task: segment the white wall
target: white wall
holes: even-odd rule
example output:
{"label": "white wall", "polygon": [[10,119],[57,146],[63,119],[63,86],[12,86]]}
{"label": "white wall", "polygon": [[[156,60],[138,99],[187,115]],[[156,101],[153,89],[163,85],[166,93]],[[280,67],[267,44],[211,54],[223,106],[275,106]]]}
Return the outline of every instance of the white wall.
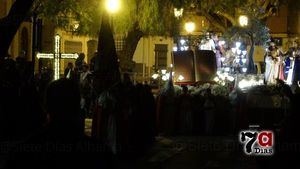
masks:
{"label": "white wall", "polygon": [[[168,45],[167,60],[167,65],[170,65],[172,62],[172,57],[171,57],[173,46],[173,39],[169,37],[164,37],[156,36],[150,37],[142,37],[138,43],[136,50],[133,57],[133,62],[134,60],[137,64],[138,63],[144,64],[144,72],[151,76],[151,68],[154,64],[155,66],[155,45],[158,44],[163,44]],[[150,77],[145,77],[146,79]],[[147,67],[148,69],[145,68]]]}

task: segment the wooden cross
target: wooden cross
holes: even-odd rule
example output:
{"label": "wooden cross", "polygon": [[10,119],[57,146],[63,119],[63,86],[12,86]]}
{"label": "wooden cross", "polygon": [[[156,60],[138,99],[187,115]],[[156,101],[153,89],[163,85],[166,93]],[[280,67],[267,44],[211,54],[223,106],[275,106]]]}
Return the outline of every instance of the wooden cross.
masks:
{"label": "wooden cross", "polygon": [[50,59],[54,59],[54,80],[58,80],[60,77],[60,60],[63,59],[76,59],[78,58],[78,54],[64,54],[60,52],[60,41],[61,37],[57,34],[55,37],[54,53],[37,53],[37,58],[39,59],[43,58]]}

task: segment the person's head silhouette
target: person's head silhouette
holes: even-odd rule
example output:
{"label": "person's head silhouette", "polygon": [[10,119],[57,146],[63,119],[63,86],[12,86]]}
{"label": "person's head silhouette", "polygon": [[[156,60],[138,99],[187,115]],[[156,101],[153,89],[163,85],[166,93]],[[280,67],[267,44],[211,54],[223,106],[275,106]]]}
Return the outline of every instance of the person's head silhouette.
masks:
{"label": "person's head silhouette", "polygon": [[47,110],[49,114],[49,126],[57,132],[65,132],[69,130],[67,134],[83,135],[83,117],[80,112],[80,93],[78,87],[74,81],[67,79],[61,79],[56,81],[55,81],[50,84],[47,90],[46,96],[46,100]]}

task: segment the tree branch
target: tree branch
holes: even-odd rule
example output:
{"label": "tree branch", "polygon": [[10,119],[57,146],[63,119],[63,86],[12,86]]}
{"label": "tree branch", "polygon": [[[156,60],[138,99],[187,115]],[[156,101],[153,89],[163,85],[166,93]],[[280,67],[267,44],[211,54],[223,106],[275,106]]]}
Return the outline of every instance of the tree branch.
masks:
{"label": "tree branch", "polygon": [[23,22],[31,8],[33,4],[34,0],[16,0],[14,4],[12,6],[10,10],[8,15],[0,20],[0,57],[4,57],[7,53],[10,45],[14,37],[22,22]]}
{"label": "tree branch", "polygon": [[201,12],[202,15],[205,16],[206,19],[213,25],[222,32],[226,32],[224,31],[226,30],[224,25],[219,24],[211,15],[206,12]]}
{"label": "tree branch", "polygon": [[270,0],[265,0],[263,6],[261,7],[265,10],[266,10],[270,2]]}
{"label": "tree branch", "polygon": [[272,9],[273,8],[269,9],[270,10],[257,18],[260,20],[262,20],[272,15]]}
{"label": "tree branch", "polygon": [[235,18],[229,14],[221,11],[216,11],[215,13],[220,16],[222,16],[229,20],[232,24],[233,25],[237,25],[237,22]]}

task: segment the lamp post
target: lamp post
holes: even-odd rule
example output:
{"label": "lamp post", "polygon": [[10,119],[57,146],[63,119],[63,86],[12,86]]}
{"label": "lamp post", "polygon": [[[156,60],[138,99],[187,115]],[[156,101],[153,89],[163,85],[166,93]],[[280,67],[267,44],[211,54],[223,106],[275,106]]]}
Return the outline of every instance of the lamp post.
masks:
{"label": "lamp post", "polygon": [[118,12],[120,8],[120,1],[118,0],[106,0],[106,9],[108,12],[113,14],[114,13]]}
{"label": "lamp post", "polygon": [[174,8],[174,15],[176,19],[174,22],[175,31],[174,32],[174,39],[176,43],[176,51],[181,49],[180,48],[178,41],[177,33],[181,34],[178,32],[180,32],[179,23],[178,23],[180,18],[182,17],[183,13],[183,8]]}
{"label": "lamp post", "polygon": [[191,22],[186,22],[185,25],[185,29],[188,34],[188,39],[189,43],[188,41],[189,44],[188,44],[190,51],[191,49],[191,35],[194,31],[196,26],[195,27],[195,23],[190,21]]}
{"label": "lamp post", "polygon": [[245,15],[240,15],[238,21],[239,19],[239,23],[241,27],[245,27],[248,26],[249,20],[249,18]]}
{"label": "lamp post", "polygon": [[107,11],[110,15],[110,26],[113,32],[114,32],[113,27],[113,14],[117,13],[119,11],[120,7],[120,0],[106,0],[105,6]]}

